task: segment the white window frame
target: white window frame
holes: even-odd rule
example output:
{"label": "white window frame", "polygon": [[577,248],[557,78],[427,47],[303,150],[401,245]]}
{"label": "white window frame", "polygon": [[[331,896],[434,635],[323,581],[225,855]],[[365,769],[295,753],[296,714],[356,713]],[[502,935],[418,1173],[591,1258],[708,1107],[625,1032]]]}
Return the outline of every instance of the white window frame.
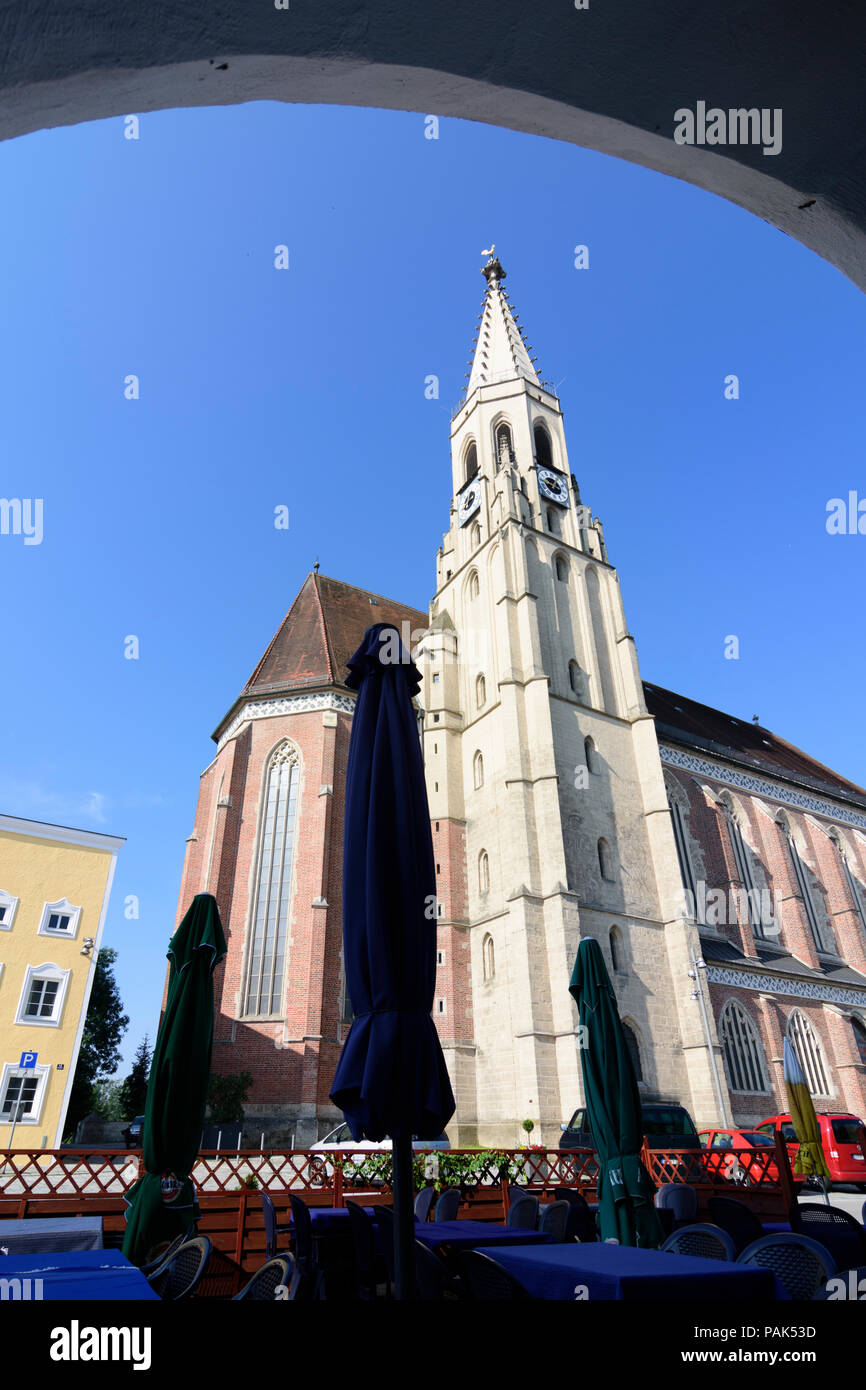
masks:
{"label": "white window frame", "polygon": [[[71,904],[65,897],[57,902],[46,902],[43,907],[42,915],[37,934],[51,937],[55,939],[74,940],[77,934],[82,907]],[[70,916],[70,925],[68,930],[51,930],[48,924],[51,916],[56,913]]]}
{"label": "white window frame", "polygon": [[19,902],[19,898],[12,896],[8,891],[0,889],[0,904],[9,908],[7,916],[7,920],[0,921],[0,930],[11,930],[16,915]]}
{"label": "white window frame", "polygon": [[[19,1074],[24,1069],[28,1074],[32,1071],[39,1079],[31,1113],[17,1122],[15,1127],[40,1124],[46,1095],[48,1078],[52,1069],[50,1065],[37,1064],[34,1068],[22,1069],[15,1062],[4,1063],[0,1080],[0,1107],[6,1097],[9,1081],[13,1074]],[[0,1124],[9,1125],[12,1121],[0,1112]]]}
{"label": "white window frame", "polygon": [[802,1068],[812,1097],[832,1098],[834,1094],[832,1089],[822,1040],[815,1026],[804,1012],[795,1008],[788,1017],[785,1033],[792,1045]]}
{"label": "white window frame", "polygon": [[[15,1020],[16,1025],[31,1027],[57,1027],[61,1025],[65,1001],[72,970],[64,970],[53,962],[44,962],[41,966],[27,966]],[[50,1018],[37,1018],[26,1014],[25,1010],[33,982],[39,978],[57,982],[59,986],[54,1003],[54,1012]]]}

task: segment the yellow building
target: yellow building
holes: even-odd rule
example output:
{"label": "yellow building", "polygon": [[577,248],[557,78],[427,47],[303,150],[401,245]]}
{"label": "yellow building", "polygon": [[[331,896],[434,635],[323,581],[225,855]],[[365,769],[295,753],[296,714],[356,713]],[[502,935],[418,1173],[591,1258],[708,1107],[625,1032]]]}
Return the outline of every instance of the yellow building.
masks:
{"label": "yellow building", "polygon": [[0,815],[0,1148],[8,1147],[15,1118],[14,1148],[52,1148],[60,1145],[114,873],[117,852],[125,841],[118,837]]}

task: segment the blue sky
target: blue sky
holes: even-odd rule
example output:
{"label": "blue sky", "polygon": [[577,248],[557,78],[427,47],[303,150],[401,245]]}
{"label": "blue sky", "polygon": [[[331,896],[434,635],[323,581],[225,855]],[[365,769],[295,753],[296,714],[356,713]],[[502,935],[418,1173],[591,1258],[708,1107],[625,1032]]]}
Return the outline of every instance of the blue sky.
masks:
{"label": "blue sky", "polygon": [[[865,670],[862,606],[866,536],[826,534],[826,501],[866,487],[863,465],[864,298],[836,270],[749,213],[680,182],[568,145],[447,119],[429,141],[421,115],[263,104],[143,115],[138,141],[126,140],[122,118],[37,134],[0,145],[2,312],[0,343],[1,496],[44,499],[43,543],[0,535],[3,748],[0,811],[125,835],[103,943],[119,950],[117,974],[131,1022],[124,1050],[127,1064],[143,1032],[154,1035],[186,837],[192,828],[199,774],[214,754],[209,734],[241,688],[317,556],[325,573],[426,608],[450,501],[449,414],[460,393],[483,290],[480,250],[494,239],[542,375],[560,385],[571,464],[586,503],[602,518],[645,678],[767,726],[859,783],[866,783],[866,751],[860,730]],[[589,246],[589,270],[573,269],[575,245]],[[740,377],[740,400],[724,400],[727,374]],[[123,398],[127,374],[140,377],[140,399]],[[740,637],[740,660],[723,658],[728,634]],[[289,507],[289,530],[273,529],[275,506]],[[440,399],[424,399],[427,375],[440,376]],[[276,245],[289,246],[290,269],[274,269]],[[139,896],[140,919],[124,918],[126,895]],[[140,659],[124,659],[126,636],[139,637]]]}

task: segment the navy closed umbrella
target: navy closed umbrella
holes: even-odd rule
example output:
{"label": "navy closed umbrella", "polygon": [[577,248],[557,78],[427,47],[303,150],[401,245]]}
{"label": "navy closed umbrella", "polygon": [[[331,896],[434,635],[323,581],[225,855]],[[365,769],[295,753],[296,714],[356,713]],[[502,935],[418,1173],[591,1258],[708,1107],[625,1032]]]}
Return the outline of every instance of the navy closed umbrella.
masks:
{"label": "navy closed umbrella", "polygon": [[454,1099],[432,1012],[435,989],[437,918],[435,865],[419,732],[412,697],[420,688],[420,675],[390,624],[377,624],[369,628],[349,664],[348,686],[358,691],[348,759],[343,864],[343,934],[346,977],[354,1018],[338,1064],[330,1097],[342,1109],[355,1140],[392,1138],[394,1160],[395,1278],[397,1297],[408,1297],[414,1221],[412,1206],[412,1138],[438,1137],[455,1110]]}

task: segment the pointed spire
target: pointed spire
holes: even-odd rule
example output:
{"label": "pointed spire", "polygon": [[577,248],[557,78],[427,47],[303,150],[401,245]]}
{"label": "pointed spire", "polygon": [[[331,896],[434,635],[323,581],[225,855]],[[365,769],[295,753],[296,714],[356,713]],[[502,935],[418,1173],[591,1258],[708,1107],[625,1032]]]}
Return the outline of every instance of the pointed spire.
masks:
{"label": "pointed spire", "polygon": [[481,271],[488,283],[466,395],[482,385],[514,378],[523,378],[540,385],[523,333],[509,304],[507,294],[501,286],[506,274],[492,244],[481,253],[489,258]]}

